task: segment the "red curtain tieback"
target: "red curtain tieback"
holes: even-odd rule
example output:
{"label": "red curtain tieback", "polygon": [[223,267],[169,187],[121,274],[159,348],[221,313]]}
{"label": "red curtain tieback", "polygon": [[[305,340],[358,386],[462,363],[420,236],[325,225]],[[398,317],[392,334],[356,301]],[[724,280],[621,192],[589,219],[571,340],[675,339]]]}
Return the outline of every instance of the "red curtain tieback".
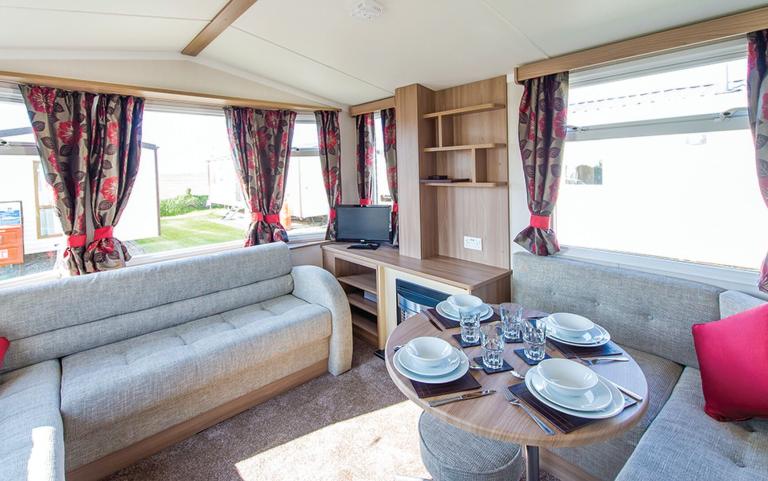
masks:
{"label": "red curtain tieback", "polygon": [[360,205],[363,206],[367,206],[371,205],[371,199],[365,198],[361,198],[360,201]]}
{"label": "red curtain tieback", "polygon": [[336,218],[336,209],[333,209],[333,208],[329,210],[329,221],[334,221]]}
{"label": "red curtain tieback", "polygon": [[551,216],[534,215],[532,214],[530,218],[530,226],[536,228],[546,230],[550,229]]}
{"label": "red curtain tieback", "polygon": [[94,241],[97,241],[105,239],[112,238],[113,236],[113,226],[107,226],[101,228],[95,229],[94,234]]}
{"label": "red curtain tieback", "polygon": [[395,201],[392,205],[392,212],[394,213],[398,213],[399,209],[398,203],[396,202]]}
{"label": "red curtain tieback", "polygon": [[85,247],[87,240],[87,235],[71,235],[67,237],[67,246],[70,248],[74,248]]}
{"label": "red curtain tieback", "polygon": [[251,218],[252,222],[258,222],[265,221],[270,224],[280,224],[280,218],[279,214],[265,214],[258,212],[253,212]]}

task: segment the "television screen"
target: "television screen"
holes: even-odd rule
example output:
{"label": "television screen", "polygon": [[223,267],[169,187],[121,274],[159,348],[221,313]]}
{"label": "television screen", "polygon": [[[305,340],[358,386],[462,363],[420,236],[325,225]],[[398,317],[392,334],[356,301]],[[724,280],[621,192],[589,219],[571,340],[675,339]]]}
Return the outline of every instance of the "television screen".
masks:
{"label": "television screen", "polygon": [[390,242],[390,207],[385,205],[367,206],[339,205],[336,210],[337,234],[337,240],[341,241],[364,242]]}

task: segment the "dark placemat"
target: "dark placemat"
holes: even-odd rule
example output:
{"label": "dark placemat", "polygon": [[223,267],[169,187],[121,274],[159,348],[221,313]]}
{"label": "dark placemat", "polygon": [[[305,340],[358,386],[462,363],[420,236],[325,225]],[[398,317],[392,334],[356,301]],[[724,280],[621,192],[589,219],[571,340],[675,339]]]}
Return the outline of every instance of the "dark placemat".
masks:
{"label": "dark placemat", "polygon": [[621,348],[612,341],[610,341],[602,346],[592,347],[580,347],[568,345],[551,339],[547,340],[562,353],[566,358],[581,357],[604,356],[622,355],[624,352]]}
{"label": "dark placemat", "polygon": [[[543,311],[532,309],[524,308],[523,313],[523,318],[528,320],[533,319],[537,319],[545,317],[549,315],[549,314]],[[504,303],[509,305],[513,313],[522,305],[515,303]],[[498,312],[498,305],[492,305],[494,312]]]}
{"label": "dark placemat", "polygon": [[431,397],[478,389],[482,387],[474,378],[469,371],[463,376],[455,381],[439,384],[429,384],[411,380],[413,387],[419,398],[424,398]]}
{"label": "dark placemat", "polygon": [[477,342],[473,343],[467,343],[462,340],[461,334],[454,334],[456,335],[452,335],[452,336],[458,343],[462,348],[474,347],[479,346],[481,345],[479,339]]}
{"label": "dark placemat", "polygon": [[[515,349],[514,352],[529,365],[534,366],[541,362],[542,361],[538,361],[530,359],[525,353],[525,349]],[[544,359],[548,359],[552,357],[550,355],[545,353],[545,355]]]}
{"label": "dark placemat", "polygon": [[[432,317],[432,319],[436,320],[446,328],[449,329],[460,327],[459,321],[456,321],[443,316],[436,311],[436,309],[427,309],[427,316]],[[501,320],[498,314],[494,309],[492,316],[485,320],[481,320],[481,324],[483,324],[497,321]]]}
{"label": "dark placemat", "polygon": [[[598,419],[587,419],[567,414],[554,409],[544,404],[531,394],[524,382],[508,387],[509,391],[513,393],[529,406],[533,408],[560,431],[566,434],[593,423],[602,421]],[[637,401],[623,394],[624,400],[624,409],[637,404]]]}
{"label": "dark placemat", "polygon": [[482,356],[473,358],[474,362],[481,366],[486,374],[492,374],[510,371],[514,368],[505,360],[503,360],[503,364],[501,368],[495,369],[491,369],[484,365]]}

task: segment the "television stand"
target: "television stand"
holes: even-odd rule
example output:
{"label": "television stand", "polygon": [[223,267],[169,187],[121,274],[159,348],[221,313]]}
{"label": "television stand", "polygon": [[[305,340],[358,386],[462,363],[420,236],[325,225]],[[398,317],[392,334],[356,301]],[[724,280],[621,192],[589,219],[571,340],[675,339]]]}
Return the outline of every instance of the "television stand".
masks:
{"label": "television stand", "polygon": [[380,244],[379,243],[369,242],[361,242],[363,243],[359,243],[353,244],[347,247],[347,249],[360,249],[375,250],[379,248]]}

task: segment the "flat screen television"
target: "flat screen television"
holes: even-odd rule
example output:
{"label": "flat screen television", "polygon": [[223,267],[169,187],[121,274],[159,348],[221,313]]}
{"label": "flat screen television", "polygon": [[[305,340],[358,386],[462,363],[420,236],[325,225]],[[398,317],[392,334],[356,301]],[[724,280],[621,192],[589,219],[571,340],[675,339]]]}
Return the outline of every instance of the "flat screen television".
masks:
{"label": "flat screen television", "polygon": [[357,242],[350,248],[363,248],[376,249],[380,243],[390,242],[390,206],[384,205],[361,206],[351,205],[341,205],[336,208],[336,232],[338,241]]}

